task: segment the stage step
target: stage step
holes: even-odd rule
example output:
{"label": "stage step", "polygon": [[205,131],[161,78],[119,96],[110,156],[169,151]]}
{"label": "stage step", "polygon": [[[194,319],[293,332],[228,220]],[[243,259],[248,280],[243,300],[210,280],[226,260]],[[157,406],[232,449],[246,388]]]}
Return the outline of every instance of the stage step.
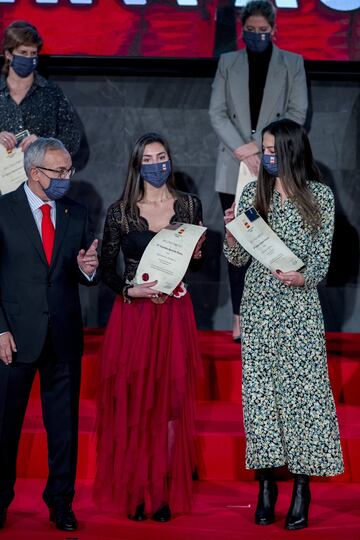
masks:
{"label": "stage step", "polygon": [[[198,403],[197,412],[197,426],[199,447],[201,451],[201,461],[199,465],[199,477],[204,480],[239,480],[244,481],[253,479],[253,472],[244,470],[245,439],[242,421],[242,408],[240,403],[205,401]],[[45,478],[47,474],[46,453],[46,438],[42,424],[40,400],[32,399],[29,405],[19,450],[18,469],[18,476],[26,478],[36,477]],[[330,480],[338,482],[360,482],[360,464],[358,458],[360,454],[360,406],[340,405],[338,410],[346,468],[346,472],[342,475]],[[93,400],[82,400],[80,409],[78,478],[85,479],[92,479],[94,475],[96,456],[94,428],[95,428],[95,404]]]}
{"label": "stage step", "polygon": [[[218,331],[199,331],[199,341],[204,367],[204,376],[198,386],[198,399],[203,400],[236,402],[241,400],[241,346],[233,342],[230,332]],[[348,334],[328,333],[327,337],[328,359],[330,377],[336,403],[354,405],[360,405],[360,334]],[[81,399],[95,399],[98,376],[98,356],[103,336],[101,330],[86,331],[85,338],[85,349],[82,366]],[[36,378],[33,388],[31,398],[38,398],[40,393],[38,377]]]}
{"label": "stage step", "polygon": [[[199,331],[199,340],[204,366],[204,377],[199,386],[199,401],[197,415],[198,440],[201,451],[201,462],[199,466],[199,474],[202,479],[213,480],[253,480],[253,472],[244,470],[245,437],[243,430],[241,400],[241,347],[232,341],[231,332],[215,331]],[[353,482],[360,481],[360,465],[357,458],[360,453],[360,334],[327,334],[327,345],[329,360],[329,368],[335,399],[338,405],[338,409],[346,467],[345,474],[332,480],[334,481]],[[82,375],[79,438],[79,458],[78,477],[84,479],[92,479],[95,471],[96,451],[95,444],[95,401],[97,381],[98,356],[103,337],[103,330],[90,330],[85,333],[85,348]],[[36,477],[43,478],[47,476],[46,451],[46,438],[42,424],[39,394],[39,383],[37,378],[31,395],[20,446],[18,465],[18,476],[26,478]]]}

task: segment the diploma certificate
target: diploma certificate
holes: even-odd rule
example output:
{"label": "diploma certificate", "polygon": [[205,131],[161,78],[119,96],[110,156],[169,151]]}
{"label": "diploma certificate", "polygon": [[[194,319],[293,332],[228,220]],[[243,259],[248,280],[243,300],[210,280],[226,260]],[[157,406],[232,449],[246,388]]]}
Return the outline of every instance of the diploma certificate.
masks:
{"label": "diploma certificate", "polygon": [[181,282],[188,268],[193,253],[197,243],[202,235],[206,231],[205,227],[184,223],[175,223],[170,225],[158,232],[154,238],[150,241],[143,254],[138,267],[135,278],[135,283],[139,284],[157,280],[158,282],[153,288],[155,290],[169,295]]}
{"label": "diploma certificate", "polygon": [[0,144],[0,191],[2,195],[15,190],[26,180],[26,174],[24,168],[24,154],[21,148],[15,148],[9,152]]}
{"label": "diploma certificate", "polygon": [[231,222],[226,225],[226,227],[247,252],[255,258],[266,267],[273,272],[278,269],[284,272],[293,271],[297,271],[304,267],[304,263],[291,251],[262,218],[254,207],[250,207]]}
{"label": "diploma certificate", "polygon": [[250,171],[246,164],[241,160],[240,164],[238,177],[235,198],[235,215],[237,210],[239,201],[242,193],[245,187],[249,182],[257,180],[257,176],[253,175]]}

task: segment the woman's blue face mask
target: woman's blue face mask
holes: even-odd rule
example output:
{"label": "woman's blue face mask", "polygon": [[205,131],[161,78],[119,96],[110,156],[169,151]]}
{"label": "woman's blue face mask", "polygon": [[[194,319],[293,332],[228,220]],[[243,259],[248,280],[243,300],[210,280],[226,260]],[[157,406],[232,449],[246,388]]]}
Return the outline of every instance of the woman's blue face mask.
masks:
{"label": "woman's blue face mask", "polygon": [[162,187],[167,181],[171,173],[171,167],[170,160],[152,164],[142,164],[140,172],[142,178],[156,188]]}
{"label": "woman's blue face mask", "polygon": [[247,47],[250,51],[260,53],[265,51],[268,47],[271,41],[271,32],[262,32],[260,33],[251,31],[247,31],[243,30],[243,39]]}
{"label": "woman's blue face mask", "polygon": [[38,64],[38,56],[34,56],[30,57],[19,55],[13,54],[12,61],[11,59],[10,65],[15,72],[19,77],[26,77],[33,73],[36,68]]}
{"label": "woman's blue face mask", "polygon": [[278,177],[279,174],[277,154],[263,154],[262,157],[262,164],[269,174]]}

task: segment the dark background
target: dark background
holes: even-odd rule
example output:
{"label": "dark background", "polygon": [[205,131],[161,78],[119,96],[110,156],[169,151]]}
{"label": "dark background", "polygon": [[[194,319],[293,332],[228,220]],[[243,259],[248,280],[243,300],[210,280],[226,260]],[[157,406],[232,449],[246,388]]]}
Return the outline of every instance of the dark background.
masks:
{"label": "dark background", "polygon": [[[107,207],[118,198],[122,190],[130,148],[137,137],[149,130],[157,130],[169,139],[175,162],[176,175],[182,186],[199,195],[203,203],[205,225],[209,228],[205,258],[202,270],[190,276],[191,289],[199,328],[229,329],[231,325],[231,310],[226,265],[222,253],[223,221],[218,197],[214,190],[214,181],[217,139],[210,125],[208,111],[212,79],[216,66],[215,62],[173,62],[170,69],[166,62],[154,61],[152,75],[151,62],[144,64],[135,62],[121,66],[82,66],[81,75],[74,75],[76,64],[69,68],[72,75],[61,75],[65,68],[48,61],[48,70],[57,74],[50,76],[60,85],[76,107],[84,129],[82,147],[74,162],[79,170],[74,179],[71,196],[89,205],[92,229],[95,235],[101,237],[104,218]],[[307,64],[310,105],[307,126],[314,153],[326,180],[335,192],[337,208],[333,255],[328,279],[320,288],[327,330],[353,332],[360,331],[359,250],[360,222],[359,204],[360,200],[360,116],[359,71],[352,71],[351,64]],[[96,326],[105,325],[114,296],[105,286],[82,291],[85,325]]]}

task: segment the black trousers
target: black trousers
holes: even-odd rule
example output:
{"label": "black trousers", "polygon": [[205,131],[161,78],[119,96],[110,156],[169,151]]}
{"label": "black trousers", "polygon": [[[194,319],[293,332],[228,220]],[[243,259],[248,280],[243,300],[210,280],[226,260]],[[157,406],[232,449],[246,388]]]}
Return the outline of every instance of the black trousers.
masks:
{"label": "black trousers", "polygon": [[16,462],[21,431],[28,401],[35,374],[39,369],[43,420],[47,434],[49,475],[43,495],[44,500],[49,507],[73,501],[77,459],[78,421],[78,413],[80,386],[80,359],[68,363],[58,361],[51,345],[51,339],[47,337],[41,356],[33,363],[19,363],[15,361],[7,366],[0,360],[0,507],[8,507],[14,497],[14,489],[16,478]]}
{"label": "black trousers", "polygon": [[[238,316],[240,309],[240,304],[244,288],[244,279],[245,275],[248,265],[241,267],[237,267],[228,262],[228,268],[230,287],[232,304],[233,314]],[[220,200],[223,212],[227,209],[231,207],[235,199],[235,195],[219,192]]]}

